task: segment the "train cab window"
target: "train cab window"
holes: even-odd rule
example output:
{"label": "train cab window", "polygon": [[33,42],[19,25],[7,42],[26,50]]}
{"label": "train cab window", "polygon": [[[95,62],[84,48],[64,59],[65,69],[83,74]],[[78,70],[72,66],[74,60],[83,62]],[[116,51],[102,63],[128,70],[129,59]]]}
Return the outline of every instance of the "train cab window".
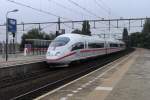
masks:
{"label": "train cab window", "polygon": [[78,43],[76,43],[76,44],[72,46],[72,50],[71,51],[82,49],[84,49],[84,43],[80,42]]}
{"label": "train cab window", "polygon": [[53,41],[51,42],[50,47],[56,47],[65,46],[70,40],[70,38],[66,37],[58,37]]}
{"label": "train cab window", "polygon": [[104,48],[104,43],[89,43],[88,46],[88,48]]}

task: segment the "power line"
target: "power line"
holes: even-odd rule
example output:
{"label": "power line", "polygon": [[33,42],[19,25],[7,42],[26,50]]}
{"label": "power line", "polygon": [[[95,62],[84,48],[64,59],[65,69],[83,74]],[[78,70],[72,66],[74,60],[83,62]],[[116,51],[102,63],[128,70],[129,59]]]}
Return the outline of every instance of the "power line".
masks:
{"label": "power line", "polygon": [[[98,16],[97,15],[85,8],[81,6],[77,3],[71,0],[68,0],[69,2],[77,6],[90,14],[91,14],[99,18],[103,18]],[[112,26],[115,26],[111,24],[109,24]],[[105,24],[104,22],[103,24]]]}
{"label": "power line", "polygon": [[93,1],[97,4],[95,5],[97,5],[102,9],[109,14],[111,12],[105,8],[96,0]]}
{"label": "power line", "polygon": [[[105,5],[107,7],[107,9],[105,7],[102,7],[102,9],[105,9],[105,11],[107,11],[109,14],[112,13],[111,8],[103,0],[95,0],[97,2],[97,5],[102,6],[101,4]],[[114,12],[113,12],[113,15],[118,16],[118,17],[121,17],[117,14],[116,13],[114,14]],[[100,3],[102,3],[100,4]]]}
{"label": "power line", "polygon": [[[50,12],[45,11],[40,9],[35,8],[28,5],[26,5],[22,3],[17,2],[12,0],[8,0],[8,1],[16,4],[22,6],[35,10],[39,12],[40,12],[51,15],[57,17],[64,19],[68,19],[54,14]],[[91,14],[99,18],[102,18],[98,16],[92,12],[85,8],[81,6],[77,3],[71,0],[68,0],[68,1],[77,6],[81,8],[90,14]]]}
{"label": "power line", "polygon": [[94,13],[84,7],[83,7],[77,3],[71,0],[68,0],[69,2],[73,4],[82,9],[88,13],[93,15],[94,16],[98,18],[103,18],[101,17],[100,17]]}
{"label": "power line", "polygon": [[100,2],[104,5],[107,6],[108,9],[104,8],[109,11],[110,9],[110,8],[107,4],[102,1],[104,0],[97,0]]}
{"label": "power line", "polygon": [[[54,3],[60,7],[61,7],[71,12],[76,12],[74,13],[82,14],[82,12],[79,12],[75,10],[65,6],[59,3],[54,0],[53,1]],[[53,0],[48,0],[50,2]]]}
{"label": "power line", "polygon": [[36,11],[44,13],[52,16],[57,17],[64,19],[68,19],[69,18],[62,17],[58,15],[54,14],[50,12],[45,11],[41,9],[35,8],[25,4],[11,0],[6,0],[8,1],[18,5],[26,7]]}

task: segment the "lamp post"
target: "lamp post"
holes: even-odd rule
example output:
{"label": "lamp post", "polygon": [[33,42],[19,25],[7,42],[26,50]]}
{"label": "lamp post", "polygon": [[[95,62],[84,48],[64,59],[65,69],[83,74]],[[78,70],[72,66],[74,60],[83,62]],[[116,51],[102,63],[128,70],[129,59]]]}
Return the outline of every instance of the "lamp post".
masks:
{"label": "lamp post", "polygon": [[6,14],[6,61],[8,61],[8,14],[12,12],[17,12],[18,10],[19,9],[15,9],[11,11],[8,11]]}

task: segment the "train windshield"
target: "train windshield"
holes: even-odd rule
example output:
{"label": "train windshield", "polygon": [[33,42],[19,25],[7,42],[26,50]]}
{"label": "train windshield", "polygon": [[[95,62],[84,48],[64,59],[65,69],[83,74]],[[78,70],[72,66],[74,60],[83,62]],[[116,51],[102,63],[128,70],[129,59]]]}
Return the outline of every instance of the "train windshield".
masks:
{"label": "train windshield", "polygon": [[57,38],[53,41],[51,42],[50,47],[58,47],[66,45],[70,40],[68,37],[59,37]]}

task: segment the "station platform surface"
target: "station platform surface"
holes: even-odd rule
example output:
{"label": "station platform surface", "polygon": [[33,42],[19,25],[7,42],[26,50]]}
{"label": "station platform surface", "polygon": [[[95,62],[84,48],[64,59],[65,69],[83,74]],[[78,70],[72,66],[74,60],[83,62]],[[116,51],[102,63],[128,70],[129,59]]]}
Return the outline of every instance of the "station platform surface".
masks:
{"label": "station platform surface", "polygon": [[8,59],[7,63],[6,60],[6,58],[2,58],[4,57],[0,56],[0,68],[8,67],[18,65],[20,65],[32,63],[43,61],[45,61],[45,55],[32,55],[24,56],[20,54],[21,55],[14,56],[16,55],[11,55]]}
{"label": "station platform surface", "polygon": [[63,86],[56,89],[37,98],[34,99],[37,100],[150,100],[150,50],[142,49],[137,49],[134,52],[119,59],[109,64],[104,66],[104,67],[99,69],[69,83]]}

